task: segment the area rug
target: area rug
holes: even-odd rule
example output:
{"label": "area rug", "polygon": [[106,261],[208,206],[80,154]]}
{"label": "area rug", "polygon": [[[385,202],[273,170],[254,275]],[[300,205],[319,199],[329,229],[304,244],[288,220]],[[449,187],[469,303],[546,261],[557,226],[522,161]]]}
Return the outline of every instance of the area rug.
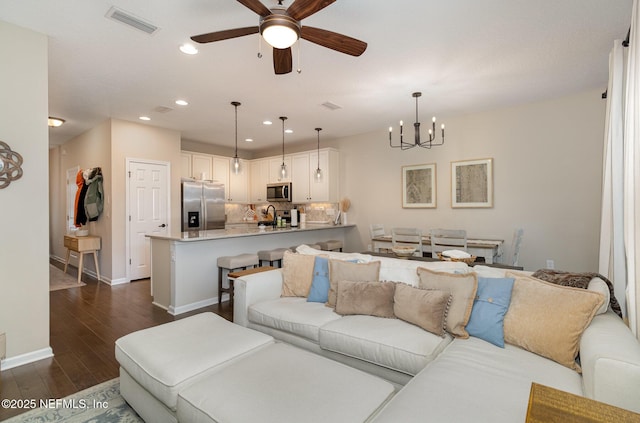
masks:
{"label": "area rug", "polygon": [[63,272],[62,270],[51,264],[50,265],[50,291],[54,291],[63,289],[74,288],[86,285],[83,281],[78,285],[77,279]]}
{"label": "area rug", "polygon": [[123,399],[119,390],[119,378],[115,378],[62,399],[53,399],[45,400],[48,407],[35,409],[7,420],[2,423],[40,423],[57,422],[80,423],[109,423],[113,422],[132,423],[143,423],[143,421]]}

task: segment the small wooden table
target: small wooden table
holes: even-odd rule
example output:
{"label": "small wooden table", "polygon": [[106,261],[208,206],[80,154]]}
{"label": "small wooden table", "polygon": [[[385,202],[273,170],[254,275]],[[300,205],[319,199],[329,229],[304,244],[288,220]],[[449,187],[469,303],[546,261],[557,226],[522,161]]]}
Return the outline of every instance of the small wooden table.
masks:
{"label": "small wooden table", "polygon": [[97,256],[97,251],[101,250],[101,238],[98,236],[85,236],[77,237],[79,236],[64,235],[64,245],[67,249],[64,271],[66,273],[70,258],[71,251],[77,252],[79,254],[78,275],[78,284],[81,284],[81,277],[83,269],[83,258],[85,254],[93,253],[95,267],[98,281],[101,279],[100,274]]}
{"label": "small wooden table", "polygon": [[640,422],[640,414],[623,409],[594,400],[569,393],[536,383],[532,383],[526,419],[526,423],[567,423],[628,422]]}

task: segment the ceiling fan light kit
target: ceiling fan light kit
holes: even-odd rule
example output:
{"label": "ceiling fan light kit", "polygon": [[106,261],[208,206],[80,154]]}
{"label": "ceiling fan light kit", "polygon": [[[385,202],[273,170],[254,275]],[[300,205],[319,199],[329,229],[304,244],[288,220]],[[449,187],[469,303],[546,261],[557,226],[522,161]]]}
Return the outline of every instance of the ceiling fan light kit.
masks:
{"label": "ceiling fan light kit", "polygon": [[274,48],[281,49],[285,49],[290,47],[300,38],[300,24],[289,16],[278,14],[273,14],[261,19],[260,32],[265,41]]}
{"label": "ceiling fan light kit", "polygon": [[403,125],[403,120],[400,121],[400,145],[393,145],[392,136],[393,128],[389,126],[389,143],[391,148],[401,148],[401,150],[409,149],[417,146],[428,149],[436,146],[440,146],[444,144],[445,136],[445,124],[441,125],[441,142],[434,142],[436,138],[436,117],[432,117],[432,127],[428,131],[428,139],[422,143],[420,133],[420,123],[418,120],[418,98],[423,94],[420,92],[414,92],[411,96],[415,98],[416,104],[416,116],[414,125],[414,142],[404,142]]}
{"label": "ceiling fan light kit", "polygon": [[[301,21],[335,2],[337,0],[295,0],[286,10],[282,4],[282,0],[272,9],[268,8],[258,0],[236,0],[260,16],[259,25],[213,32],[190,37],[194,41],[200,43],[207,43],[225,40],[259,33],[269,45],[273,47],[273,64],[275,74],[284,74],[292,72],[292,57],[291,46],[301,38],[326,48],[353,56],[360,56],[367,49],[367,43],[345,35],[322,29],[301,25]],[[258,58],[263,55],[259,51]]]}

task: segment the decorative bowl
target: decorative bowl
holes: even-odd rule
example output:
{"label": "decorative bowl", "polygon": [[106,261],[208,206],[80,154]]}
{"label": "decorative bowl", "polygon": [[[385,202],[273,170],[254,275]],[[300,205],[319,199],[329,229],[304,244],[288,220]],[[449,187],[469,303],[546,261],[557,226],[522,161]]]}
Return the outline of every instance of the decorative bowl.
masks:
{"label": "decorative bowl", "polygon": [[474,263],[477,257],[473,255],[467,258],[456,258],[448,257],[441,254],[443,253],[437,253],[439,259],[443,261],[462,262],[469,264]]}
{"label": "decorative bowl", "polygon": [[409,246],[394,246],[396,247],[392,247],[392,252],[398,257],[407,257],[411,256],[415,253],[416,249],[415,247]]}
{"label": "decorative bowl", "polygon": [[89,232],[89,230],[87,229],[78,229],[75,233],[76,236],[80,237],[84,236],[88,236]]}

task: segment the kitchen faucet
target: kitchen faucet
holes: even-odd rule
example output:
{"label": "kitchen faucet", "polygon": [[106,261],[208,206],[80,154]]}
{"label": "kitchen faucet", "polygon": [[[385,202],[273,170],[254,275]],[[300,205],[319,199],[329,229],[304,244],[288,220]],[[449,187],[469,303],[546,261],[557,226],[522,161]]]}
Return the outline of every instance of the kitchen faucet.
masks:
{"label": "kitchen faucet", "polygon": [[272,226],[274,226],[275,227],[277,223],[276,212],[275,206],[274,206],[271,204],[269,204],[266,210],[266,214],[268,217],[269,212],[269,208],[273,208],[273,217]]}

